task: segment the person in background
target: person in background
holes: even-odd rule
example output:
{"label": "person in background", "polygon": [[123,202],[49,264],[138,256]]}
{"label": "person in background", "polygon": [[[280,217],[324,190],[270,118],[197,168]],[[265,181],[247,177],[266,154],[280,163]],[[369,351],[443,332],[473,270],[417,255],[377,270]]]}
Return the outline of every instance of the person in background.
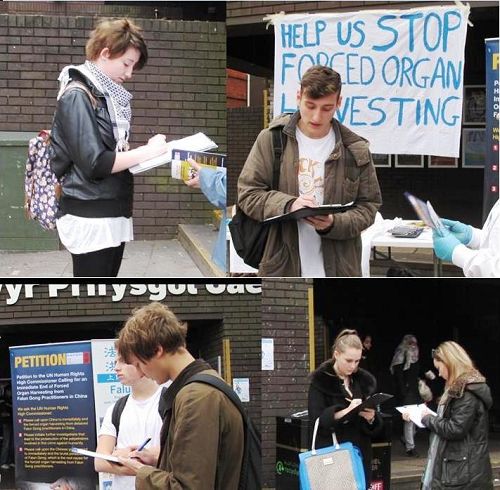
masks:
{"label": "person in background", "polygon": [[376,366],[373,357],[373,349],[372,351],[373,343],[373,338],[371,334],[365,334],[362,338],[362,345],[363,347],[362,352],[362,356],[360,362],[358,366],[368,371],[375,376],[375,372]]}
{"label": "person in background", "polygon": [[500,200],[496,201],[487,218],[481,230],[460,222],[446,219],[441,220],[447,228],[441,232],[433,231],[433,244],[436,255],[441,259],[451,262],[462,269],[466,277],[500,277]]}
{"label": "person in background", "polygon": [[423,415],[422,422],[431,432],[427,463],[422,479],[422,490],[444,490],[450,488],[457,490],[493,490],[493,478],[488,446],[488,433],[489,429],[488,412],[493,403],[491,393],[484,376],[477,370],[467,352],[457,342],[447,341],[439,345],[432,353],[434,365],[445,382],[445,389],[438,406],[437,415],[427,413]]}
{"label": "person in background", "polygon": [[[390,367],[390,372],[395,377],[397,398],[400,405],[409,405],[423,403],[418,390],[419,374],[419,351],[417,339],[414,335],[409,334],[404,336],[401,342],[396,349]],[[405,419],[401,441],[405,446],[406,455],[411,457],[418,456],[415,446],[414,438],[416,431],[416,425],[410,420]]]}
{"label": "person in background", "polygon": [[132,207],[133,203],[133,175],[127,170],[132,166],[165,153],[168,149],[164,135],[155,135],[145,144],[130,151],[128,142],[132,115],[130,103],[133,97],[122,85],[132,77],[134,72],[143,68],[148,58],[147,48],[140,28],[128,19],[102,20],[91,34],[86,46],[87,61],[81,65],[64,67],[59,77],[60,86],[51,135],[51,143],[55,153],[51,163],[53,171],[62,182],[62,189],[59,201],[60,207],[56,223],[60,240],[72,256],[74,277],[116,277],[122,261],[125,243],[133,239]]}
{"label": "person in background", "polygon": [[196,174],[189,180],[184,182],[188,187],[200,189],[207,199],[216,207],[222,210],[222,217],[220,223],[218,236],[213,250],[212,257],[213,262],[225,273],[227,271],[226,266],[226,197],[227,193],[226,178],[226,168],[222,167],[210,168],[201,166],[191,158],[187,160],[196,171]]}
{"label": "person in background", "polygon": [[371,438],[379,434],[383,426],[382,417],[373,409],[366,409],[344,422],[340,420],[365,399],[375,393],[377,384],[374,376],[358,366],[362,355],[362,343],[355,330],[344,329],[337,337],[332,348],[332,358],[322,364],[312,373],[308,397],[308,407],[309,417],[312,422],[319,418],[319,427],[316,442],[316,448],[332,446],[332,433],[334,432],[339,442],[350,442],[359,448],[362,455],[367,489],[371,481],[371,465],[372,457]]}
{"label": "person in background", "polygon": [[[119,419],[118,430],[113,423],[113,412],[114,404],[108,408],[98,433],[98,440],[96,452],[101,453],[127,457],[149,438],[151,439],[147,446],[150,452],[158,457],[160,449],[160,433],[162,425],[162,421],[159,411],[159,406],[162,389],[155,381],[146,377],[133,365],[124,363],[118,355],[115,366],[115,371],[120,382],[125,386],[129,386],[131,390]],[[94,461],[95,471],[114,474],[112,488],[116,490],[135,490],[135,479],[134,472],[125,466],[116,464],[97,457]]]}

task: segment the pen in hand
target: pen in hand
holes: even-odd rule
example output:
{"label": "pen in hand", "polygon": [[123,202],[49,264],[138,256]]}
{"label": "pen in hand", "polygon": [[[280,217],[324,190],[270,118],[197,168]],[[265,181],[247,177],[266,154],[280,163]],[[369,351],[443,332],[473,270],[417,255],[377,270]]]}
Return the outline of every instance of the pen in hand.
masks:
{"label": "pen in hand", "polygon": [[138,452],[142,451],[145,447],[151,440],[151,438],[147,438],[144,442],[144,443],[139,446],[136,451]]}

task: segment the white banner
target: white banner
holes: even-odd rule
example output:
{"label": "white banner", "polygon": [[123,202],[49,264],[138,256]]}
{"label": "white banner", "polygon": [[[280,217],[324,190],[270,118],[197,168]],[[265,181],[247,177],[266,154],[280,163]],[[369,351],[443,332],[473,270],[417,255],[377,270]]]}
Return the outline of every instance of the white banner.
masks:
{"label": "white banner", "polygon": [[[131,392],[131,388],[122,384],[119,380],[115,372],[116,350],[114,346],[115,339],[95,339],[91,341],[93,368],[94,396],[96,421],[96,432],[98,433],[107,409],[120,398]],[[99,486],[100,490],[106,490],[111,488],[112,484],[112,475],[105,473],[99,473]]]}
{"label": "white banner", "polygon": [[361,11],[335,14],[299,14],[274,16],[275,38],[274,115],[295,111],[297,107],[296,98],[302,76],[307,69],[317,64],[331,67],[342,76],[342,104],[334,116],[341,122],[370,141],[370,148],[373,153],[394,154],[418,154],[459,157],[462,111],[464,52],[469,8],[465,6],[436,6],[406,10]]}

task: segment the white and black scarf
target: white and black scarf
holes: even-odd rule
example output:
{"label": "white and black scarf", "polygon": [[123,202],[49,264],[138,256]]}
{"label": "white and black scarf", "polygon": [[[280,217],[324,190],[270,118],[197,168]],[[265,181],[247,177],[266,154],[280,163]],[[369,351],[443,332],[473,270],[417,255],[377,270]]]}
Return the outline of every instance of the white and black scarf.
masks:
{"label": "white and black scarf", "polygon": [[130,131],[131,111],[130,102],[133,97],[129,92],[120,85],[116,83],[100,70],[97,65],[87,60],[83,65],[70,65],[65,67],[61,72],[58,79],[60,83],[59,92],[57,98],[58,100],[64,92],[67,85],[71,80],[69,74],[70,69],[77,70],[84,76],[104,95],[112,124],[114,137],[117,142],[116,151],[127,151],[129,148],[128,140]]}

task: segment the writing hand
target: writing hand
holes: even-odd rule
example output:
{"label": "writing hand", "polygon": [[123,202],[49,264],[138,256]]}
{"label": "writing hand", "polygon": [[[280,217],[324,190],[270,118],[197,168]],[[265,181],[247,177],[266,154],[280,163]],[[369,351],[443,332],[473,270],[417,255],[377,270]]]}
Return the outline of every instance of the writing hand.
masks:
{"label": "writing hand", "polygon": [[132,458],[141,462],[145,464],[153,466],[156,465],[157,460],[159,455],[159,448],[155,447],[147,449],[146,448],[141,451],[133,451],[129,454],[129,458]]}
{"label": "writing hand", "polygon": [[318,205],[314,197],[309,195],[305,195],[303,196],[299,196],[292,204],[290,208],[290,212],[292,212],[305,207],[317,207]]}

